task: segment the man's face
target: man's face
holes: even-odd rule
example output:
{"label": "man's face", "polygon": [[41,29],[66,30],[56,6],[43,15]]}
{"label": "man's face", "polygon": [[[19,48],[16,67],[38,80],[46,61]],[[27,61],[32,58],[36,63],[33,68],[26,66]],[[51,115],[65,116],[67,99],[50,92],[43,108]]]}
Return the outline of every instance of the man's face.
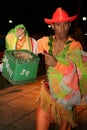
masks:
{"label": "man's face", "polygon": [[55,32],[55,34],[56,34],[61,38],[63,38],[67,36],[70,28],[71,23],[69,22],[62,22],[60,23],[55,23],[53,24],[53,28]]}
{"label": "man's face", "polygon": [[18,39],[22,39],[25,35],[25,30],[22,28],[18,28],[16,32],[16,35]]}

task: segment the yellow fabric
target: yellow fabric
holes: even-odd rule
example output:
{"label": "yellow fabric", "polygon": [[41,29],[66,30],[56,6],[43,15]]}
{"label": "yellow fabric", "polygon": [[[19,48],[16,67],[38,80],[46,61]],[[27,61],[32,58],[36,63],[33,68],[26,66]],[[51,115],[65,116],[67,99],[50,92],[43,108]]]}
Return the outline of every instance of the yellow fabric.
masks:
{"label": "yellow fabric", "polygon": [[[17,39],[14,34],[15,33],[9,33],[6,37],[6,49],[11,50],[16,50],[17,48],[16,49],[17,45],[17,41],[19,45],[21,42],[21,40],[16,41],[18,40]],[[18,50],[23,49],[27,50],[31,50],[32,52],[32,47],[30,39],[28,36],[26,36],[24,41],[23,41],[22,45],[20,49],[18,47]]]}
{"label": "yellow fabric", "polygon": [[16,44],[15,44],[17,40],[17,39],[14,34],[15,33],[8,33],[10,34],[6,35],[6,43],[5,41],[6,45],[6,49],[11,50],[13,49],[14,50],[16,46]]}

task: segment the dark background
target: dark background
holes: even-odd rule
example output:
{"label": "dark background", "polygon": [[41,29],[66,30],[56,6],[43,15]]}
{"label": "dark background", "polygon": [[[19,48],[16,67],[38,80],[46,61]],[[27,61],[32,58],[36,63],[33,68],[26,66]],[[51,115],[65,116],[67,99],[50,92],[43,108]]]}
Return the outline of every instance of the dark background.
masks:
{"label": "dark background", "polygon": [[[55,10],[57,7],[61,6],[71,15],[73,15],[77,13],[79,17],[78,18],[79,20],[78,25],[82,26],[81,19],[82,16],[87,15],[87,13],[86,0],[28,0],[30,1],[26,0],[0,0],[0,32],[4,34],[4,35],[12,28],[16,25],[21,23],[25,25],[30,34],[38,33],[42,33],[44,34],[48,32],[46,31],[50,31],[49,30],[47,26],[43,21],[44,17],[49,18],[51,18],[52,14]],[[13,20],[13,23],[11,24],[8,23],[8,20],[11,19]]]}

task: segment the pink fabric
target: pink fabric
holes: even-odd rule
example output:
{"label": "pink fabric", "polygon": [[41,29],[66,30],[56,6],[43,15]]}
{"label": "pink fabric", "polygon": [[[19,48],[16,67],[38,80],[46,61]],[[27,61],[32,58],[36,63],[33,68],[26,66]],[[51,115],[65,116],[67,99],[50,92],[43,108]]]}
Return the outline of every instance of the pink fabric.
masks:
{"label": "pink fabric", "polygon": [[82,54],[82,58],[83,62],[87,62],[87,56],[83,55]]}

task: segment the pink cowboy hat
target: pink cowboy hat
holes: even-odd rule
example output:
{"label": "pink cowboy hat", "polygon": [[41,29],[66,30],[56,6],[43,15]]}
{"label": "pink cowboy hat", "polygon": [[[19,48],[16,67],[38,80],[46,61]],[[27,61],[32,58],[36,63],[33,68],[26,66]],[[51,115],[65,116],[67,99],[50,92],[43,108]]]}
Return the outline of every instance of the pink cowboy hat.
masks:
{"label": "pink cowboy hat", "polygon": [[54,13],[53,12],[52,19],[50,19],[44,18],[45,23],[49,24],[61,22],[70,22],[74,21],[77,17],[77,15],[75,15],[71,17],[70,17],[66,11],[64,11],[60,6],[59,9],[58,7]]}

